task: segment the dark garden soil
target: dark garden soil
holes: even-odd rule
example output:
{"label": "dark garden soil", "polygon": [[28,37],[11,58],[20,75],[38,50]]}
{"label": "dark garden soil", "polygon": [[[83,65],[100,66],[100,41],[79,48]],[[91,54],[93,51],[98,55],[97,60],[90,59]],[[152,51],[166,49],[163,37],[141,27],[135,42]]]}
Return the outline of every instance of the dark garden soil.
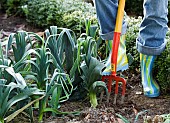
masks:
{"label": "dark garden soil", "polygon": [[[114,93],[112,91],[109,104],[106,104],[106,97],[104,98],[102,103],[98,105],[96,109],[91,108],[88,100],[83,100],[75,102],[70,102],[70,101],[62,103],[59,110],[62,111],[69,111],[71,112],[76,111],[80,111],[80,115],[72,115],[60,116],[56,117],[48,116],[44,119],[44,123],[98,123],[112,123],[117,122],[122,123],[122,121],[118,118],[117,114],[119,114],[125,117],[132,123],[133,123],[138,114],[140,114],[137,123],[143,123],[143,118],[147,116],[151,116],[151,118],[153,118],[157,115],[165,114],[169,114],[170,112],[170,95],[167,95],[163,94],[158,97],[153,99],[143,96],[142,90],[142,86],[140,82],[140,72],[135,71],[135,74],[132,73],[128,71],[124,72],[128,76],[127,81],[127,87],[124,104],[120,104],[120,98],[118,98],[117,106],[113,104]],[[8,36],[11,32],[15,32],[19,30],[31,31],[37,33],[45,30],[39,29],[32,26],[26,22],[25,18],[19,17],[14,16],[8,17],[4,13],[0,12],[0,30],[2,30],[4,36]],[[22,123],[27,121],[25,117],[20,117],[19,117],[13,121],[17,123],[19,122]],[[36,111],[35,114],[36,116]]]}

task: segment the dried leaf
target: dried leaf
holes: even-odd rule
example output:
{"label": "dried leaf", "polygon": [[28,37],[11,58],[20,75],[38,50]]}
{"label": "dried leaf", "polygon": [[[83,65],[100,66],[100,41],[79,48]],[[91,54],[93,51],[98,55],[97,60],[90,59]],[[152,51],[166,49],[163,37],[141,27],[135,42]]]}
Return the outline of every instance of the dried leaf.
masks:
{"label": "dried leaf", "polygon": [[146,122],[148,123],[152,123],[152,120],[151,116],[147,116],[146,118]]}
{"label": "dried leaf", "polygon": [[153,119],[153,123],[163,123],[163,117],[159,115],[156,115]]}
{"label": "dried leaf", "polygon": [[35,34],[37,34],[42,37],[44,36],[44,32],[38,32]]}
{"label": "dried leaf", "polygon": [[133,106],[133,110],[136,116],[138,113],[138,112],[134,105]]}
{"label": "dried leaf", "polygon": [[90,114],[89,114],[83,119],[88,120],[90,118]]}

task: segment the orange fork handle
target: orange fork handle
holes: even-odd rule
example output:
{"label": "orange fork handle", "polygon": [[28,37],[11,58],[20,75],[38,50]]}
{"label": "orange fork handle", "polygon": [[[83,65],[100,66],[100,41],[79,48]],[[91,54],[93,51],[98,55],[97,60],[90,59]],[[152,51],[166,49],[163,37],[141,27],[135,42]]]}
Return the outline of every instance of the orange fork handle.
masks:
{"label": "orange fork handle", "polygon": [[122,29],[123,18],[124,14],[125,0],[119,0],[117,15],[116,19],[116,23],[114,33],[113,41],[112,45],[112,49],[111,64],[111,71],[112,75],[115,75],[116,74],[117,62],[118,49],[120,41],[120,37]]}
{"label": "orange fork handle", "polygon": [[121,33],[115,32],[114,31],[113,43],[112,48],[111,61],[111,73],[112,75],[116,75],[117,61],[118,54],[118,50],[119,46],[120,38]]}

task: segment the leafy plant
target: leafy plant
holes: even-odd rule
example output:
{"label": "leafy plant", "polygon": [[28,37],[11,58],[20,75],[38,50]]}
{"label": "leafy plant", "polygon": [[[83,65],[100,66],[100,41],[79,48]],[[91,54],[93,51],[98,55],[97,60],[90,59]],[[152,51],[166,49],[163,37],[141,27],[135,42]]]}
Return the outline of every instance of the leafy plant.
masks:
{"label": "leafy plant", "polygon": [[52,26],[51,25],[50,30],[45,30],[46,38],[47,38],[46,42],[57,63],[57,69],[59,69],[61,73],[68,73],[74,87],[77,88],[77,86],[81,84],[82,79],[80,77],[80,64],[82,61],[81,57],[81,53],[80,49],[81,47],[77,41],[76,42],[76,37],[73,31],[68,29],[62,28],[57,28],[57,26]]}
{"label": "leafy plant", "polygon": [[[17,62],[22,58],[26,51],[30,48],[30,44],[26,42],[30,42],[30,40],[27,32],[23,31],[19,31],[16,33],[11,33],[8,38],[8,44],[6,50],[6,57],[8,57],[8,55],[11,45],[12,45],[12,49],[14,54],[15,62]],[[13,55],[11,54],[9,54],[9,55]]]}
{"label": "leafy plant", "polygon": [[166,123],[170,122],[170,114],[162,114],[164,115],[160,115],[163,117],[164,123]]}
{"label": "leafy plant", "polygon": [[[85,73],[82,73],[79,69],[81,63],[86,65],[89,67],[90,64],[90,68],[87,68],[89,71],[88,73],[90,74],[91,69],[92,70],[94,69],[94,73],[91,73],[94,74],[95,74],[96,80],[93,79],[89,80],[84,80],[86,84],[85,83],[85,88],[91,92],[91,100],[96,100],[97,101],[96,97],[94,95],[97,93],[95,89],[99,86],[104,86],[105,83],[97,81],[100,77],[100,70],[97,71],[96,69],[102,69],[103,67],[97,59],[93,60],[94,59],[90,56],[97,57],[97,42],[91,37],[86,35],[92,35],[90,36],[96,37],[96,33],[97,27],[91,27],[91,25],[90,21],[86,21],[86,26],[87,34],[82,34],[82,35],[76,42],[75,35],[71,30],[57,28],[56,26],[52,26],[51,25],[50,30],[46,30],[45,32],[47,39],[47,45],[50,49],[54,56],[59,66],[58,68],[62,73],[64,69],[65,73],[68,73],[75,88],[78,84],[75,84],[77,80],[77,78],[81,76],[82,77]],[[91,68],[94,63],[98,64],[95,66],[96,68]],[[85,75],[88,79],[90,75],[86,75]],[[87,88],[87,83],[91,84]],[[82,71],[86,72],[85,68]],[[92,83],[96,83],[93,85],[92,87]],[[79,84],[83,82],[80,81]],[[69,65],[70,67],[66,66]]]}
{"label": "leafy plant", "polygon": [[[3,66],[9,66],[10,62],[7,58],[6,59],[3,53],[3,49],[0,41],[0,66],[3,68]],[[0,69],[0,78],[3,78],[5,74],[4,75],[4,70],[5,69]]]}
{"label": "leafy plant", "polygon": [[[20,31],[16,33],[11,33],[9,37],[8,38],[6,47],[4,46],[5,50],[6,48],[5,56],[2,52],[2,47],[1,50],[1,65],[5,66],[6,67],[11,67],[13,68],[15,72],[26,73],[30,70],[30,64],[34,63],[30,60],[31,54],[36,54],[36,51],[32,49],[31,48],[32,44],[36,41],[31,42],[31,39],[30,34],[34,34],[36,39],[42,41],[42,38],[37,35],[34,33],[32,33],[28,34],[28,33],[24,31]],[[8,81],[7,82],[7,83],[12,81],[12,76],[2,69],[1,70],[1,76]]]}
{"label": "leafy plant", "polygon": [[[19,74],[11,73],[16,76],[15,77],[16,81],[20,83],[15,84],[17,83],[12,82],[7,85],[6,84],[6,80],[2,79],[0,79],[0,94],[1,98],[0,103],[0,122],[4,123],[4,118],[6,117],[7,113],[11,107],[15,105],[21,101],[28,99],[31,95],[40,95],[44,94],[42,93],[38,90],[37,89],[29,88],[27,87],[25,82],[23,78],[19,75]],[[16,109],[17,110],[16,108],[14,111],[14,113]],[[21,78],[20,79],[20,80],[17,79]],[[21,80],[23,81],[20,81]]]}
{"label": "leafy plant", "polygon": [[[44,97],[44,95],[30,102],[23,107],[19,109],[5,118],[4,120],[7,122],[9,122],[13,119],[20,113],[27,109],[27,108],[31,107],[31,108],[32,111],[32,108],[31,105],[32,107],[32,103],[33,104],[40,100]],[[31,117],[30,117],[31,121],[32,122],[33,122],[33,118]],[[32,116],[32,112],[31,113],[31,115],[29,116]]]}
{"label": "leafy plant", "polygon": [[51,52],[53,55],[59,66],[58,66],[62,72],[66,71],[66,73],[70,73],[71,68],[72,68],[74,61],[76,58],[76,56],[74,56],[74,53],[76,41],[74,32],[71,30],[63,28],[57,28],[57,26],[52,26],[51,25],[50,30],[45,30],[46,38],[47,38],[46,42],[48,47],[49,47]]}
{"label": "leafy plant", "polygon": [[38,48],[36,52],[35,50],[36,54],[36,58],[33,60],[32,61],[33,65],[32,63],[32,68],[31,68],[33,73],[31,75],[29,79],[32,79],[36,81],[36,84],[38,88],[44,90],[46,87],[47,80],[48,78],[49,70],[49,66],[52,62],[53,64],[53,61],[50,56],[53,55],[44,47],[40,48]]}
{"label": "leafy plant", "polygon": [[75,35],[80,35],[81,33],[81,32],[85,31],[84,24],[84,18],[89,18],[93,23],[97,23],[97,21],[94,8],[91,4],[83,2],[79,0],[57,0],[31,0],[28,4],[27,8],[26,12],[27,11],[26,15],[27,17],[27,21],[31,23],[34,22],[35,25],[40,27],[47,28],[48,26],[55,25],[59,27],[64,27],[72,30],[77,34]]}
{"label": "leafy plant", "polygon": [[23,6],[28,4],[26,3],[30,0],[8,0],[6,1],[7,7],[7,14],[10,15],[14,14],[17,15],[21,15],[19,16],[24,15],[24,13],[22,7]]}
{"label": "leafy plant", "polygon": [[82,52],[84,61],[81,65],[81,69],[83,72],[81,77],[82,77],[85,87],[88,93],[88,95],[90,98],[90,102],[92,107],[96,107],[97,105],[97,99],[96,94],[98,89],[96,88],[101,87],[102,87],[106,89],[107,90],[106,84],[103,82],[98,80],[102,79],[101,78],[101,71],[104,67],[104,63],[103,65],[99,60],[96,59],[97,55],[97,47],[95,40],[92,38],[87,36],[87,37],[79,39],[80,40],[82,44],[81,46],[84,47]]}
{"label": "leafy plant", "polygon": [[143,14],[143,0],[138,0],[136,1],[132,0],[128,0],[130,1],[126,1],[125,11],[130,15],[142,16]]}
{"label": "leafy plant", "polygon": [[61,21],[63,16],[63,11],[64,11],[62,7],[63,4],[62,1],[48,0],[32,0],[29,2],[28,3],[26,17],[27,17],[27,21],[31,23],[32,22],[34,22],[35,25],[41,27],[46,27],[50,25],[50,26],[53,25],[61,25],[61,27],[63,22]]}
{"label": "leafy plant", "polygon": [[136,39],[138,35],[140,24],[140,23],[142,20],[142,18],[140,17],[136,18],[138,19],[131,17],[128,20],[128,27],[126,35],[126,48],[127,46],[126,50],[127,54],[130,53],[134,59],[132,64],[131,64],[129,68],[132,73],[135,69],[138,69],[139,71],[140,63],[140,59],[139,54],[136,48]]}
{"label": "leafy plant", "polygon": [[10,99],[10,97],[9,99],[10,95],[15,88],[16,88],[16,84],[14,83],[10,83],[6,88],[5,85],[4,81],[1,80],[0,83],[1,81],[0,86],[0,93],[1,91],[0,96],[1,96],[0,105],[1,110],[0,111],[0,121],[3,123],[4,123],[4,118],[6,114],[10,107],[14,105],[16,103],[29,97],[27,95],[19,94]]}
{"label": "leafy plant", "polygon": [[91,106],[95,108],[98,104],[97,102],[97,98],[96,95],[98,91],[98,87],[103,87],[107,90],[106,84],[102,81],[99,81],[101,77],[100,74],[101,76],[101,71],[104,67],[104,65],[96,59],[92,57],[90,57],[90,60],[88,64],[86,61],[86,65],[82,65],[81,68],[83,72],[82,78],[84,81],[86,86],[84,87],[86,88],[88,92],[88,97],[89,95],[90,99]]}
{"label": "leafy plant", "polygon": [[[169,86],[170,88],[170,75],[168,74],[162,74],[165,73],[169,73],[170,71],[170,46],[169,35],[167,39],[168,39],[168,41],[166,47],[167,48],[163,51],[161,55],[157,57],[154,68],[154,73],[156,74],[156,78],[158,81],[161,87],[162,91],[162,92],[167,93],[170,91]],[[168,32],[167,36],[169,34]]]}
{"label": "leafy plant", "polygon": [[[43,117],[43,114],[46,112],[54,112],[56,114],[68,114],[72,112],[62,112],[61,113],[58,109],[60,101],[61,102],[63,102],[69,99],[69,97],[71,94],[73,90],[73,87],[70,79],[68,75],[64,73],[59,73],[56,68],[56,71],[55,69],[54,73],[51,79],[50,78],[50,82],[46,84],[46,93],[45,97],[41,100],[40,99],[39,106],[39,121],[42,121]],[[49,105],[49,107],[47,107],[47,102]],[[51,100],[49,99],[50,97],[51,99]],[[73,112],[73,113],[77,113],[75,112]],[[70,87],[71,85],[71,89]]]}

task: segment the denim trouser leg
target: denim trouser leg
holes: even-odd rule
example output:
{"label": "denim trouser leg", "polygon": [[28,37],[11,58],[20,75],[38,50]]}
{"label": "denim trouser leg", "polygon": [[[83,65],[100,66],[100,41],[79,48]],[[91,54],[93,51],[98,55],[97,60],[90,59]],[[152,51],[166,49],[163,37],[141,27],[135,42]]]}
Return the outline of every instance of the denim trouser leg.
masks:
{"label": "denim trouser leg", "polygon": [[[166,43],[165,36],[168,29],[167,25],[168,21],[167,17],[168,11],[167,6],[168,8],[168,0],[144,0],[144,17],[140,27],[139,35],[136,41],[137,50],[141,53],[148,55],[158,55],[164,50]],[[116,20],[117,9],[118,5],[118,0],[93,0],[95,4],[97,15],[98,20],[100,27],[100,34],[102,38],[106,40],[110,40],[113,38],[113,34]],[[125,34],[127,26],[127,24],[124,20],[122,28],[122,34]]]}
{"label": "denim trouser leg", "polygon": [[168,11],[168,0],[144,0],[144,17],[140,27],[139,35],[136,41],[137,49],[140,53],[148,55],[160,55],[160,54],[165,48],[166,42],[165,37],[168,29],[167,25],[168,21],[167,17]]}
{"label": "denim trouser leg", "polygon": [[[118,0],[93,0],[95,4],[97,15],[98,20],[100,27],[100,37],[101,35],[102,39],[107,40],[112,40],[113,38],[113,34],[115,26],[116,20],[117,11],[118,5]],[[125,34],[127,26],[127,24],[124,20],[122,28],[122,34]]]}

